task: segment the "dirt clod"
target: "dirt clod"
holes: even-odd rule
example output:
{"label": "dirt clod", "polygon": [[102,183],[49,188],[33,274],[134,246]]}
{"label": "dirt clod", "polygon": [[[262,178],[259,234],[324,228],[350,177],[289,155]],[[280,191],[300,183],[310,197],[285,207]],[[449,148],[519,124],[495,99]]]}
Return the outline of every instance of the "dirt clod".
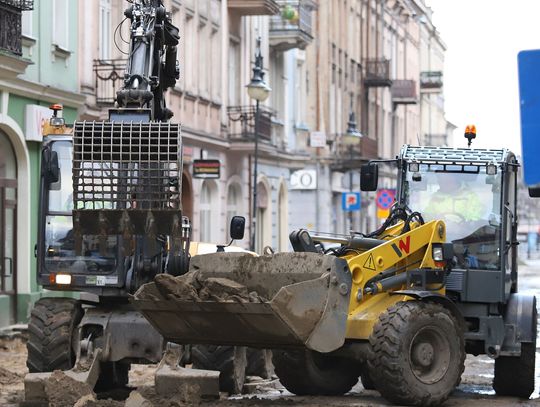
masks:
{"label": "dirt clod", "polygon": [[95,395],[89,385],[78,381],[68,376],[63,372],[58,370],[53,372],[49,379],[45,383],[45,392],[49,401],[49,407],[71,407],[75,405],[79,399],[89,396],[95,398]]}
{"label": "dirt clod", "polygon": [[0,368],[0,384],[3,385],[14,384],[20,381],[22,377],[19,374],[11,372],[1,367]]}
{"label": "dirt clod", "polygon": [[[197,270],[181,276],[176,277],[166,274],[160,274],[155,277],[155,286],[161,295],[169,299],[173,299],[181,301],[209,301],[245,303],[250,302],[260,303],[266,301],[254,291],[249,292],[246,286],[230,279],[219,277],[210,277],[202,280]],[[139,299],[143,298],[145,289],[142,293],[137,295]]]}

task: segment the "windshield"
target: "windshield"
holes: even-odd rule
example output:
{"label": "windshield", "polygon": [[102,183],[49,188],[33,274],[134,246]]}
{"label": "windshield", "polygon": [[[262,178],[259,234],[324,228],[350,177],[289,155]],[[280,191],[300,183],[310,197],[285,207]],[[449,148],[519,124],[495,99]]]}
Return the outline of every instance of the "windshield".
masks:
{"label": "windshield", "polygon": [[477,269],[499,269],[501,221],[501,174],[488,175],[484,166],[475,166],[422,164],[418,173],[408,172],[404,189],[406,202],[411,210],[420,212],[426,221],[433,220],[443,220],[446,224],[447,241],[453,243],[458,267]]}
{"label": "windshield", "polygon": [[116,258],[119,236],[109,236],[102,238],[96,235],[83,235],[77,238],[73,230],[72,212],[73,204],[72,163],[73,146],[70,140],[52,142],[51,149],[57,152],[60,171],[59,181],[49,184],[48,193],[48,213],[45,219],[45,251],[45,268],[50,272],[70,271],[72,273],[89,273],[108,274],[114,272],[116,267]]}

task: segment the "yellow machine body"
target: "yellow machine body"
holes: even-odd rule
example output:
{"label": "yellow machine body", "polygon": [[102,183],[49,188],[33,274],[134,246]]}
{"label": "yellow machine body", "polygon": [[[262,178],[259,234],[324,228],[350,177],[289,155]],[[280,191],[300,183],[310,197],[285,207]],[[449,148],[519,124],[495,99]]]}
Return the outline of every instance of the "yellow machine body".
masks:
{"label": "yellow machine body", "polygon": [[[391,275],[403,275],[413,269],[439,269],[443,266],[434,262],[432,256],[432,244],[445,242],[445,227],[443,221],[431,221],[424,224],[411,223],[409,231],[403,233],[404,222],[387,229],[376,247],[352,251],[343,257],[314,253],[281,253],[256,257],[249,253],[214,253],[193,257],[188,275],[175,278],[167,275],[160,276],[153,282],[145,285],[132,297],[132,302],[167,340],[180,343],[230,344],[263,347],[278,347],[301,346],[320,352],[330,352],[340,348],[348,340],[367,340],[379,316],[397,302],[412,299],[409,295],[392,293],[409,288],[405,281],[388,289],[376,282],[376,292],[367,293],[366,284],[382,272],[392,269],[397,271]],[[234,295],[224,298],[220,291],[208,296],[208,287],[226,291],[237,290]],[[427,287],[435,293],[444,294],[443,284],[438,287]],[[255,293],[257,300],[251,301],[245,293]],[[198,295],[204,286],[205,294]]]}
{"label": "yellow machine body", "polygon": [[[445,243],[445,227],[443,221],[432,221],[422,225],[414,224],[409,232],[400,235],[403,223],[386,230],[387,242],[367,251],[354,255],[346,256],[352,276],[352,285],[349,308],[346,337],[348,339],[368,339],[376,322],[381,314],[397,302],[414,299],[407,295],[392,295],[393,291],[406,288],[405,285],[395,290],[389,291],[383,291],[373,295],[357,295],[364,292],[366,282],[380,273],[393,267],[401,270],[402,274],[411,268],[430,269],[441,267],[432,260],[432,243]],[[434,291],[444,295],[444,287]]]}

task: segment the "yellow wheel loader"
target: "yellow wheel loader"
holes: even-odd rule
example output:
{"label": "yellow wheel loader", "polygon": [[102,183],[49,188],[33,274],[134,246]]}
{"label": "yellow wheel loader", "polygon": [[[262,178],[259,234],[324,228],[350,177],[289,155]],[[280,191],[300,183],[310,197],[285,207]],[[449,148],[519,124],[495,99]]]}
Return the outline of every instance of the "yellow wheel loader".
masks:
{"label": "yellow wheel loader", "polygon": [[[240,253],[218,253],[192,258],[188,274],[178,276],[159,274],[135,293],[131,301],[166,340],[180,344],[237,345],[272,349],[276,375],[288,390],[298,395],[339,395],[349,391],[361,377],[366,387],[374,387],[390,402],[408,405],[437,405],[444,402],[460,381],[466,353],[487,355],[495,359],[494,388],[497,394],[528,398],[534,389],[534,369],[536,334],[536,297],[518,294],[516,197],[518,162],[509,150],[479,150],[404,146],[396,160],[370,163],[361,169],[362,190],[376,190],[379,165],[397,165],[397,200],[384,224],[373,233],[338,236],[299,230],[290,234],[293,253],[279,253],[257,257]],[[338,243],[340,247],[322,251],[320,242]]]}

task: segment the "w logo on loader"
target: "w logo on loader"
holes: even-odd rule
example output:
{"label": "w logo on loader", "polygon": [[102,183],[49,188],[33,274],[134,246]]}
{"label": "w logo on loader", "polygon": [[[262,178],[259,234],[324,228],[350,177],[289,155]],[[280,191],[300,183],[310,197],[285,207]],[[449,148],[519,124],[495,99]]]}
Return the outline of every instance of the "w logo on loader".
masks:
{"label": "w logo on loader", "polygon": [[403,257],[403,251],[407,254],[411,253],[410,252],[410,236],[407,236],[406,239],[403,239],[399,241],[397,246],[394,242],[391,246],[399,257]]}

